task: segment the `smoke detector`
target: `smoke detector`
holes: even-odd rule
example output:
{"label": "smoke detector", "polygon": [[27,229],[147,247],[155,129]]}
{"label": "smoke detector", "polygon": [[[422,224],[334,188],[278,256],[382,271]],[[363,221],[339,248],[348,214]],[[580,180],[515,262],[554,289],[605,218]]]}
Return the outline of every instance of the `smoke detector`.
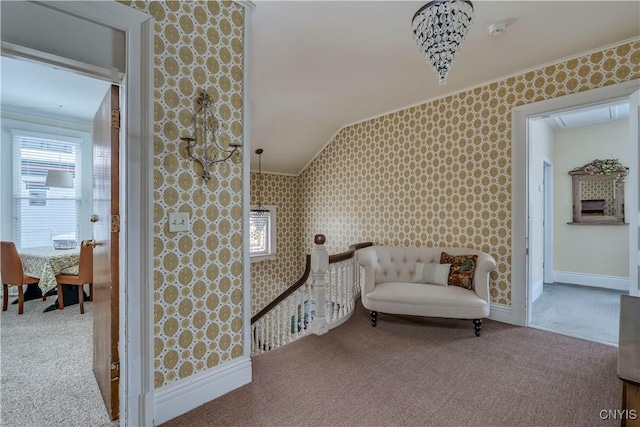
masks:
{"label": "smoke detector", "polygon": [[490,34],[493,36],[497,36],[502,34],[506,31],[506,26],[505,22],[500,22],[490,25],[488,29]]}

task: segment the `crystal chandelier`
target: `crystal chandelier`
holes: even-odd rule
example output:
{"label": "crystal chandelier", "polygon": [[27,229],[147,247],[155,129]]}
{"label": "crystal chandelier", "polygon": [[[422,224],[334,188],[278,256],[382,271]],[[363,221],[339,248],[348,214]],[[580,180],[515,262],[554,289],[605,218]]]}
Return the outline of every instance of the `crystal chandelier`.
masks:
{"label": "crystal chandelier", "polygon": [[261,156],[264,150],[262,149],[256,149],[255,152],[259,158],[259,169],[256,186],[257,192],[257,205],[253,208],[250,211],[251,216],[257,228],[263,228],[266,224],[266,218],[270,215],[270,211],[264,207],[261,202],[261,191],[260,193],[262,183],[261,162]]}
{"label": "crystal chandelier", "polygon": [[412,20],[412,33],[420,51],[438,77],[440,86],[446,84],[447,74],[468,32],[474,17],[474,10],[471,1],[455,0],[435,0],[428,3],[419,9],[415,14]]}

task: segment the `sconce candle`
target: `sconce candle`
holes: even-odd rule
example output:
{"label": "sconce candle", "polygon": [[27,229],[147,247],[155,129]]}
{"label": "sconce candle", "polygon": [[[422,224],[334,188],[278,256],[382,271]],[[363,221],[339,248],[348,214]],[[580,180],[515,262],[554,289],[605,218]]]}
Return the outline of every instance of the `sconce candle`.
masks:
{"label": "sconce candle", "polygon": [[193,126],[193,134],[180,139],[185,142],[187,156],[202,166],[203,171],[201,175],[206,184],[211,177],[210,169],[213,164],[220,163],[228,160],[234,155],[239,156],[241,144],[229,144],[229,148],[224,148],[220,145],[217,133],[221,124],[215,117],[213,101],[206,91],[201,91],[195,101],[196,111],[192,114]]}

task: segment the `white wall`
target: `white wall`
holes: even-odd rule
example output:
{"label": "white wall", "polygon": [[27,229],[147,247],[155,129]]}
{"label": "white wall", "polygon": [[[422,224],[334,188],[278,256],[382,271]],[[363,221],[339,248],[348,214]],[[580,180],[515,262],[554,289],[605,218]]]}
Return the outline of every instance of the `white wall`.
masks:
{"label": "white wall", "polygon": [[[589,163],[595,159],[618,158],[623,165],[631,167],[638,166],[629,163],[630,144],[629,125],[628,119],[600,124],[560,130],[555,133],[554,156],[554,266],[557,278],[558,272],[574,273],[586,275],[606,276],[613,278],[629,278],[629,227],[625,225],[568,225],[572,220],[572,181],[568,172],[574,168]],[[627,179],[625,183],[625,195],[630,191],[630,184]]]}
{"label": "white wall", "polygon": [[[542,292],[544,251],[543,225],[544,213],[544,195],[543,180],[544,168],[543,163],[545,159],[553,162],[554,132],[544,119],[533,119],[529,121],[530,161],[531,168],[530,173],[531,228],[529,236],[530,258],[531,268],[532,300],[536,299]],[[551,187],[547,189],[548,191],[552,191]]]}
{"label": "white wall", "polygon": [[[34,3],[23,1],[1,1],[0,6],[0,15],[1,19],[0,34],[2,41],[11,43],[108,69],[116,69],[123,73],[125,69],[125,36],[124,32],[79,19]],[[29,16],[29,24],[25,25],[25,16]]]}

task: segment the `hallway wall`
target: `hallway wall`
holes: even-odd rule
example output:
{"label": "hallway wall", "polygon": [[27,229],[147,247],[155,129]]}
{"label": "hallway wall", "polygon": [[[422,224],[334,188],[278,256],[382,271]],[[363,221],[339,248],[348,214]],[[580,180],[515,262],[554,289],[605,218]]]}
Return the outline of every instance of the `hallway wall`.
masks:
{"label": "hallway wall", "polygon": [[554,161],[553,151],[554,137],[553,131],[545,119],[529,120],[530,164],[530,185],[531,223],[529,249],[530,247],[531,280],[533,299],[542,292],[544,270],[543,266],[544,260],[544,199],[545,191],[554,191],[551,187],[544,188],[544,160]]}
{"label": "hallway wall", "polygon": [[[629,229],[627,225],[570,225],[573,215],[572,180],[569,171],[597,159],[617,158],[626,166],[634,166],[629,163],[629,120],[625,119],[600,124],[559,130],[555,132],[554,156],[555,160],[554,177],[554,270],[564,272],[629,278]],[[631,190],[628,180],[624,183],[625,193]]]}
{"label": "hallway wall", "polygon": [[345,250],[351,242],[370,241],[380,244],[412,246],[449,246],[472,247],[489,253],[497,260],[497,269],[492,273],[490,291],[492,303],[511,305],[511,238],[514,232],[511,223],[511,142],[511,111],[517,106],[640,78],[640,42],[635,41],[553,64],[358,123],[343,128],[301,175],[304,204],[303,208],[304,222],[303,242],[310,242],[315,233],[326,234],[329,253]]}

